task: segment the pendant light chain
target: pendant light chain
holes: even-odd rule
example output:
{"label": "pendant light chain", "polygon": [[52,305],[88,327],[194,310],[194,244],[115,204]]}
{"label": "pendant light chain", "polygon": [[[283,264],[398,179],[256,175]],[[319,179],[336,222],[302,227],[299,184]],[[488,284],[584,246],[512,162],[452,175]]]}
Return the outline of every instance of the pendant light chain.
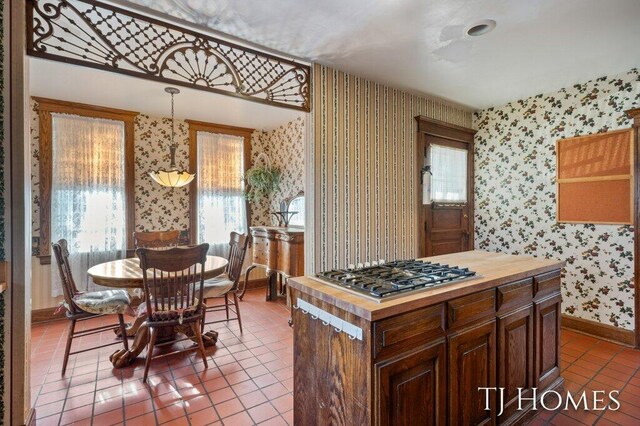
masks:
{"label": "pendant light chain", "polygon": [[174,94],[172,91],[171,96],[171,121],[172,129],[171,138],[171,142],[172,146],[175,146],[175,138],[174,109]]}
{"label": "pendant light chain", "polygon": [[175,188],[184,186],[190,183],[195,178],[195,173],[190,173],[187,171],[178,169],[175,161],[177,146],[175,142],[175,106],[174,95],[181,92],[175,87],[167,87],[164,92],[171,94],[171,127],[170,164],[169,169],[161,169],[149,172],[150,177],[159,184],[166,187]]}

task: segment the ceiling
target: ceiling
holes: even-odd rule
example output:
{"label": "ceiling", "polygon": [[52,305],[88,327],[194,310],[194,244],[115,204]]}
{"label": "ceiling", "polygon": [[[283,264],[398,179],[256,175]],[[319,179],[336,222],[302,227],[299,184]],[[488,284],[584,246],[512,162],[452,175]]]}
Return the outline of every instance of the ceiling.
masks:
{"label": "ceiling", "polygon": [[[30,95],[35,96],[136,111],[156,117],[170,117],[170,96],[163,90],[168,84],[110,72],[29,57],[30,79]],[[304,114],[300,111],[267,105],[216,93],[180,87],[181,93],[175,96],[175,115],[177,119],[188,119],[235,126],[266,130],[271,130]]]}
{"label": "ceiling", "polygon": [[[474,108],[497,106],[513,100],[551,91],[600,76],[622,72],[640,66],[640,0],[425,0],[260,0],[122,0],[117,3],[151,8],[166,15],[165,19],[180,19],[291,55],[327,65],[392,86],[443,98]],[[476,22],[485,19],[497,20],[496,30],[481,37],[469,37],[465,31]]]}

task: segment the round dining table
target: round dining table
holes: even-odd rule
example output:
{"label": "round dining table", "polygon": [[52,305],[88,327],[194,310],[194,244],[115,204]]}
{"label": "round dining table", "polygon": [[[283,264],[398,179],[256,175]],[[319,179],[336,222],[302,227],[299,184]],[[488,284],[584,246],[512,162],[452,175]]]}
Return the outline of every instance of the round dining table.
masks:
{"label": "round dining table", "polygon": [[[87,272],[95,284],[114,288],[137,289],[143,289],[143,272],[139,265],[139,258],[128,258],[102,263],[91,267]],[[139,314],[134,322],[127,327],[127,337],[133,337],[134,339],[128,350],[122,349],[116,351],[110,356],[110,360],[115,368],[122,368],[130,364],[141,353],[148,343],[149,331],[146,322],[146,314]],[[217,277],[225,271],[228,262],[225,258],[214,256],[207,256],[203,274],[205,280]],[[196,342],[195,337],[190,327],[178,325],[159,333],[158,340],[167,341],[174,339],[176,333],[183,333]],[[216,331],[210,330],[202,335],[204,346],[212,346],[216,344],[218,336]],[[119,335],[119,329],[115,332]]]}

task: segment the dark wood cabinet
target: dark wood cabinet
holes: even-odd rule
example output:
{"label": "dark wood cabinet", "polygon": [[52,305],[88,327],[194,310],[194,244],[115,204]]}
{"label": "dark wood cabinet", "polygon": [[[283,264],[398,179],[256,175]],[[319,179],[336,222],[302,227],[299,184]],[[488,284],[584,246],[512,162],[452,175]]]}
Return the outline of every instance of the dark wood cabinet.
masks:
{"label": "dark wood cabinet", "polygon": [[495,319],[482,325],[449,336],[449,423],[456,425],[479,425],[495,423],[496,407],[495,393],[491,391],[490,404],[490,411],[486,410],[486,403],[485,392],[480,390],[481,387],[495,387],[496,379],[496,323]]}
{"label": "dark wood cabinet", "polygon": [[376,389],[374,394],[379,398],[377,418],[380,425],[413,425],[419,418],[421,424],[437,425],[446,423],[446,369],[445,365],[446,349],[445,339],[441,339],[433,344],[384,362],[376,364]]}
{"label": "dark wood cabinet", "polygon": [[[497,386],[504,389],[503,398],[504,409],[502,413],[498,418],[498,423],[503,424],[508,423],[519,417],[518,408],[518,388],[527,389],[521,394],[528,399],[533,393],[531,389],[534,385],[534,341],[533,308],[530,304],[522,308],[498,318],[498,378]],[[528,409],[533,403],[529,402],[523,406]],[[531,298],[531,293],[529,293],[529,301]]]}
{"label": "dark wood cabinet", "polygon": [[[452,425],[523,424],[530,416],[532,403],[525,400],[521,410],[518,403],[518,388],[523,388],[523,397],[531,397],[536,386],[538,397],[549,389],[560,390],[563,383],[560,373],[560,269],[547,270],[536,273],[519,273],[488,288],[484,287],[448,298],[441,298],[432,304],[411,307],[412,300],[408,298],[406,311],[376,319],[375,309],[385,303],[363,305],[372,310],[345,311],[345,305],[332,304],[328,300],[334,290],[316,286],[310,295],[296,286],[291,287],[293,300],[316,306],[359,327],[362,332],[362,339],[336,332],[334,326],[324,325],[321,313],[294,311],[294,340],[295,354],[294,419],[296,424]],[[500,392],[490,391],[488,411],[486,393],[478,388],[503,388],[504,411],[498,417]],[[399,309],[399,301],[388,301],[390,309]],[[317,297],[323,289],[326,293],[323,300]],[[306,281],[310,287],[316,284]]]}
{"label": "dark wood cabinet", "polygon": [[534,303],[535,331],[535,363],[536,385],[537,389],[543,389],[551,386],[560,377],[560,332],[561,310],[561,295],[557,293],[549,297],[541,300]]}

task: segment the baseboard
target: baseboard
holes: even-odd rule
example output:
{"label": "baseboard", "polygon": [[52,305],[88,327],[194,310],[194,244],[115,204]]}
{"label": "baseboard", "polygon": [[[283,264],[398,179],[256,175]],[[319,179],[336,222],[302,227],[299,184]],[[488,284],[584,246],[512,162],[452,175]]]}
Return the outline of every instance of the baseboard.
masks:
{"label": "baseboard", "polygon": [[31,324],[40,323],[55,321],[65,318],[65,312],[63,308],[56,315],[56,310],[58,310],[58,307],[54,307],[50,308],[46,308],[42,309],[32,310],[31,315]]}
{"label": "baseboard", "polygon": [[635,346],[635,335],[633,330],[628,330],[590,320],[579,318],[566,314],[562,314],[562,325],[563,327],[579,333],[585,334],[616,343],[622,344],[626,346]]}
{"label": "baseboard", "polygon": [[[58,307],[54,307],[50,308],[46,308],[42,309],[32,310],[31,315],[31,323],[34,324],[39,323],[43,323],[60,320],[65,318],[65,312],[62,308],[58,314],[55,313]],[[268,284],[268,278],[260,278],[256,279],[249,280],[246,286],[246,289],[250,289],[265,288]]]}
{"label": "baseboard", "polygon": [[245,288],[247,289],[251,289],[262,288],[267,287],[268,283],[268,278],[260,278],[256,279],[253,279],[248,281]]}

